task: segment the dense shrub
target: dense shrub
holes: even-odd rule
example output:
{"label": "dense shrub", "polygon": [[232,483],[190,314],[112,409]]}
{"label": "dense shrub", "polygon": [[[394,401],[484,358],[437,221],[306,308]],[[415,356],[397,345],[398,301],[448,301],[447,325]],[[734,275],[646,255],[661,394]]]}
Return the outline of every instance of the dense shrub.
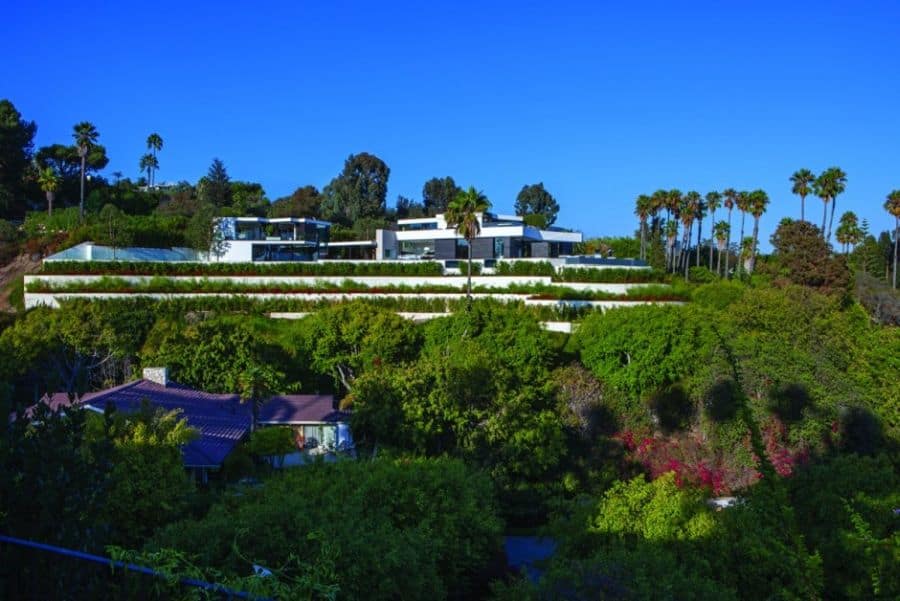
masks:
{"label": "dense shrub", "polygon": [[274,476],[262,488],[215,505],[203,520],[185,520],[172,525],[152,541],[149,548],[171,547],[198,557],[202,565],[219,566],[225,573],[243,575],[251,569],[249,561],[274,568],[285,565],[293,554],[303,565],[321,561],[324,550],[334,565],[332,573],[343,599],[425,599],[466,598],[472,594],[482,569],[499,549],[500,525],[489,479],[454,459],[384,460],[348,461],[331,464],[315,464]]}
{"label": "dense shrub", "polygon": [[495,267],[495,274],[505,276],[552,276],[556,272],[553,266],[550,262],[544,261],[534,262],[530,261],[498,261]]}

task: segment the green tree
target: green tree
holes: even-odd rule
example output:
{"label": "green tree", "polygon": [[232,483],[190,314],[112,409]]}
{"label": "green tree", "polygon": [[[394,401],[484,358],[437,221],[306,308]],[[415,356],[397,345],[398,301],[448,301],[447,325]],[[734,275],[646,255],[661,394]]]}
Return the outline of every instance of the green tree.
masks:
{"label": "green tree", "polygon": [[31,160],[33,148],[33,141],[37,128],[36,124],[25,120],[9,99],[1,99],[0,104],[0,212],[0,216],[7,217],[23,213],[25,208],[22,202],[24,190],[24,178]]}
{"label": "green tree", "polygon": [[[715,239],[715,230],[717,223],[715,220],[716,211],[722,206],[722,194],[717,191],[712,191],[707,193],[705,197],[706,201],[706,206],[710,213],[710,237],[709,268],[711,272],[713,269],[713,242]],[[719,273],[718,268],[715,273]],[[719,251],[721,255],[721,247]]]}
{"label": "green tree", "polygon": [[522,216],[537,215],[544,217],[544,227],[552,226],[555,223],[559,209],[559,205],[555,199],[544,187],[543,182],[535,184],[523,186],[517,196],[515,204],[515,209],[516,215]]}
{"label": "green tree", "polygon": [[342,172],[329,183],[323,191],[324,198],[322,208],[324,218],[349,225],[362,218],[377,218],[385,215],[387,187],[390,170],[386,164],[377,156],[364,152],[356,155],[350,155],[345,162]]}
{"label": "green tree", "polygon": [[449,204],[462,190],[455,182],[452,177],[448,176],[442,178],[434,177],[423,184],[422,196],[424,208],[427,215],[432,216],[446,211]]}
{"label": "green tree", "polygon": [[106,241],[113,247],[113,260],[116,260],[116,251],[118,247],[127,246],[131,243],[131,237],[126,226],[126,221],[127,217],[115,206],[111,204],[106,204],[100,212],[98,216],[103,228]]}
{"label": "green tree", "polygon": [[189,496],[193,491],[193,485],[183,467],[181,446],[198,437],[198,432],[190,427],[177,410],[168,412],[153,407],[145,402],[139,412],[127,414],[108,408],[104,417],[92,414],[91,435],[99,442],[105,438],[112,442],[113,448],[109,487],[102,506],[98,507],[105,522],[111,526],[110,543],[131,547],[139,545],[158,528],[172,522],[183,515]]}
{"label": "green tree", "polygon": [[759,222],[766,209],[769,202],[769,198],[765,191],[758,189],[749,193],[748,204],[748,209],[754,218],[753,237],[752,235],[753,243],[748,272],[752,274],[755,268],[756,258],[758,250]]}
{"label": "green tree", "polygon": [[811,224],[800,221],[783,220],[771,238],[775,256],[778,260],[781,269],[790,281],[802,285],[840,292],[846,292],[850,283],[850,275],[844,257],[831,257],[831,248]]}
{"label": "green tree", "polygon": [[97,144],[99,134],[95,126],[91,123],[86,121],[75,124],[73,136],[78,155],[80,159],[80,190],[79,213],[81,219],[84,220],[84,185],[86,174],[86,168],[87,158],[91,148]]}
{"label": "green tree", "polygon": [[202,178],[198,184],[198,197],[200,201],[218,208],[226,206],[231,203],[231,182],[224,164],[220,159],[214,158],[206,176]]}
{"label": "green tree", "polygon": [[272,202],[268,210],[269,217],[309,217],[314,218],[319,216],[322,197],[316,187],[311,185],[306,186],[299,187],[289,196],[280,198]]}
{"label": "green tree", "polygon": [[897,289],[898,253],[898,245],[900,245],[900,190],[894,190],[888,194],[884,207],[887,212],[895,218],[893,253],[892,284],[892,288]]}
{"label": "green tree", "polygon": [[467,297],[470,305],[472,290],[471,280],[472,274],[472,246],[480,231],[480,216],[491,208],[491,203],[483,193],[470,186],[467,190],[458,194],[448,206],[445,216],[446,223],[467,241],[468,265]]}
{"label": "green tree", "polygon": [[796,171],[790,178],[792,185],[792,193],[798,195],[801,200],[801,221],[805,221],[805,198],[814,191],[814,184],[817,178],[809,169],[803,168]]}
{"label": "green tree", "polygon": [[[249,573],[252,562],[276,569],[294,556],[302,567],[315,564],[327,547],[334,568],[328,571],[328,583],[337,585],[341,598],[380,600],[394,599],[427,600],[478,598],[478,579],[492,555],[499,552],[501,525],[490,479],[455,459],[402,458],[394,461],[380,458],[372,461],[343,461],[332,464],[318,463],[267,480],[258,491],[218,503],[201,519],[186,519],[166,527],[150,544],[147,549],[173,548],[199,558],[228,575]],[[320,598],[316,593],[297,598]]]}
{"label": "green tree", "polygon": [[163,140],[159,134],[155,133],[151,133],[146,140],[147,149],[151,151],[154,160],[153,165],[149,174],[148,183],[151,188],[155,185],[155,174],[159,167],[158,158],[158,152],[162,150],[163,146]]}
{"label": "green tree", "polygon": [[39,171],[38,179],[38,183],[41,189],[45,193],[48,204],[48,215],[52,215],[54,197],[59,188],[62,181],[53,168],[48,166]]}

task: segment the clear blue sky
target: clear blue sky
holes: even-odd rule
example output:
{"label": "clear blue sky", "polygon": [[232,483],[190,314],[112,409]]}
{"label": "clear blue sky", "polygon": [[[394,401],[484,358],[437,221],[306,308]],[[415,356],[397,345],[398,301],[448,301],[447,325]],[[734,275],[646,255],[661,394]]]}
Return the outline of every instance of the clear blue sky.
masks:
{"label": "clear blue sky", "polygon": [[[590,234],[629,234],[634,230],[633,199],[661,187],[691,190],[764,188],[773,200],[762,227],[765,240],[783,215],[799,216],[799,201],[789,193],[788,176],[800,166],[817,171],[836,164],[849,173],[847,191],[838,201],[838,213],[851,208],[881,230],[892,224],[881,207],[887,192],[900,186],[900,2],[546,2],[411,2],[407,3],[293,2],[44,2],[8,1],[0,28],[0,93],[39,125],[37,145],[69,141],[74,122],[94,121],[111,158],[106,174],[119,170],[135,178],[147,134],[156,130],[165,140],[158,179],[197,181],[215,156],[224,161],[233,179],[260,181],[273,199],[303,184],[326,185],[350,153],[371,151],[391,167],[388,204],[401,194],[418,199],[425,179],[452,174],[459,184],[483,189],[499,211],[510,211],[520,186],[542,180],[562,205],[559,222]],[[821,216],[821,200],[807,198],[809,215]]]}

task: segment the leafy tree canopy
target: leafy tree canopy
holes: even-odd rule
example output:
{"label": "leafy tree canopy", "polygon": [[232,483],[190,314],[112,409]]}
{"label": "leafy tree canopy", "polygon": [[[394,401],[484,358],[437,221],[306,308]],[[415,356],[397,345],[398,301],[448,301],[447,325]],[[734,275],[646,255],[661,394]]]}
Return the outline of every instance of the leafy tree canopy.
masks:
{"label": "leafy tree canopy", "polygon": [[555,223],[559,209],[559,205],[555,199],[544,187],[543,182],[535,184],[523,186],[516,199],[515,206],[516,214],[521,216],[538,215],[542,216],[544,221],[543,225],[550,226]]}

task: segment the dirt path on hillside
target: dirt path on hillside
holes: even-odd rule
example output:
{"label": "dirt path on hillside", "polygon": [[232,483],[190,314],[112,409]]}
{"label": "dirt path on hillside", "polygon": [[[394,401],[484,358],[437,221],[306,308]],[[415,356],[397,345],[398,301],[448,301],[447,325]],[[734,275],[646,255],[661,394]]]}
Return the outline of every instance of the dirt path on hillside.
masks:
{"label": "dirt path on hillside", "polygon": [[10,304],[9,299],[9,295],[11,291],[9,284],[16,279],[24,274],[37,272],[41,268],[41,263],[40,259],[34,261],[29,255],[19,255],[8,264],[0,267],[0,311],[7,312],[11,312],[15,310]]}

